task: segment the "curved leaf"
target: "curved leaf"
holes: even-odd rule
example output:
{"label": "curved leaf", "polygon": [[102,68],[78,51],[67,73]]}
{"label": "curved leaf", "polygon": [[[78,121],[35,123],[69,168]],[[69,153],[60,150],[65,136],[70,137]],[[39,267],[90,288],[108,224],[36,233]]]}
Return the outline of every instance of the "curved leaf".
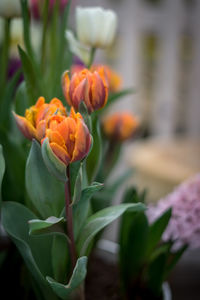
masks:
{"label": "curved leaf", "polygon": [[141,203],[136,203],[138,204],[122,204],[111,207],[109,207],[100,211],[89,217],[87,221],[80,234],[80,237],[78,241],[78,248],[80,255],[86,254],[90,243],[92,239],[98,232],[104,228],[123,214],[126,210],[131,209],[131,211],[142,211],[145,209],[145,205]]}
{"label": "curved leaf", "polygon": [[49,250],[52,244],[52,236],[33,237],[29,236],[28,220],[36,218],[34,214],[24,206],[18,203],[14,202],[2,202],[2,222],[5,229],[10,236],[13,241],[16,245],[24,260],[29,270],[43,293],[45,299],[54,299],[54,296],[52,292],[49,288],[48,284],[45,279],[45,276],[52,274],[51,261],[51,256]]}
{"label": "curved leaf", "polygon": [[33,140],[31,149],[27,160],[26,169],[26,188],[31,201],[34,206],[40,214],[44,219],[52,215],[58,217],[60,214],[64,206],[64,184],[56,179],[53,175],[50,174],[43,160],[39,143]]}
{"label": "curved leaf", "polygon": [[49,233],[58,232],[64,233],[64,230],[62,226],[61,225],[65,222],[64,217],[58,218],[57,218],[53,216],[49,217],[45,220],[33,219],[28,222],[29,224],[29,233],[30,235],[45,234]]}
{"label": "curved leaf", "polygon": [[49,283],[54,291],[57,295],[59,297],[63,299],[69,299],[67,298],[71,293],[71,292],[75,290],[84,280],[86,276],[87,271],[86,267],[87,263],[87,257],[83,256],[78,259],[71,278],[68,284],[66,285],[56,282],[55,280],[50,277],[48,277],[46,278]]}

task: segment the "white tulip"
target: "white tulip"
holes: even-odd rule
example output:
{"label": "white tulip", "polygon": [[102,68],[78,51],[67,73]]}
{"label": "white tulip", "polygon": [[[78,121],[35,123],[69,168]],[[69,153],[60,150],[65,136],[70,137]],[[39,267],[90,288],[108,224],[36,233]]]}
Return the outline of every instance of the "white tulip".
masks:
{"label": "white tulip", "polygon": [[116,33],[117,23],[117,17],[115,13],[111,10],[105,10],[100,7],[87,7],[85,8],[81,7],[77,7],[76,12],[76,24],[77,36],[80,41],[84,44],[91,47],[96,48],[104,48],[109,47],[112,43],[114,39]]}
{"label": "white tulip", "polygon": [[87,65],[89,63],[90,57],[90,52],[88,48],[83,45],[77,40],[75,38],[73,34],[70,30],[66,30],[66,37],[68,41],[69,45],[70,51],[77,56]]}
{"label": "white tulip", "polygon": [[9,18],[20,17],[21,15],[21,9],[20,0],[0,0],[0,16],[2,17]]}

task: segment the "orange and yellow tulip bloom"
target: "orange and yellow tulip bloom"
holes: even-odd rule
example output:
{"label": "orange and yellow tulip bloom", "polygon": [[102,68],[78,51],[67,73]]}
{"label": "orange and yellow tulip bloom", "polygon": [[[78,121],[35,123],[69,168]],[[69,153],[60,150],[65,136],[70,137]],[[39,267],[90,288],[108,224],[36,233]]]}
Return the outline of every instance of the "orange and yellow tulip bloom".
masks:
{"label": "orange and yellow tulip bloom", "polygon": [[96,64],[98,65],[92,65],[91,69],[90,69],[92,72],[97,71],[101,68],[103,67],[104,69],[104,71],[108,85],[109,91],[111,92],[115,92],[119,91],[122,85],[122,79],[120,75],[115,71],[108,66],[106,65],[100,65]]}
{"label": "orange and yellow tulip bloom", "polygon": [[111,139],[119,141],[123,141],[129,139],[133,134],[138,127],[139,124],[137,119],[129,113],[127,112],[123,112],[121,113],[115,113],[112,115],[104,119],[103,124],[103,129],[106,136]]}
{"label": "orange and yellow tulip bloom", "polygon": [[25,113],[25,117],[23,117],[14,113],[14,116],[18,127],[25,137],[31,140],[34,138],[38,140],[40,142],[43,137],[44,139],[46,129],[48,126],[48,122],[49,118],[53,115],[56,115],[67,116],[65,108],[60,100],[56,98],[53,98],[49,104],[44,102],[45,101],[44,97],[39,97],[39,98],[35,105],[30,107],[29,109],[26,109]]}
{"label": "orange and yellow tulip bloom", "polygon": [[[66,166],[70,163],[83,159],[88,153],[90,149],[91,145],[91,136],[87,127],[80,113],[76,113],[72,107],[71,109],[70,116],[66,117],[59,115],[52,116],[49,121],[49,127],[46,131],[46,135],[45,138],[48,138],[50,146],[53,152]],[[44,138],[42,142],[43,144]]]}
{"label": "orange and yellow tulip bloom", "polygon": [[68,75],[68,71],[64,72],[62,79],[62,83],[64,95],[69,105],[73,107],[77,112],[80,104],[83,100],[89,113],[104,107],[107,101],[108,93],[108,89],[103,67],[98,69],[100,70],[92,72],[87,69],[84,69],[78,72],[73,74],[71,80]]}

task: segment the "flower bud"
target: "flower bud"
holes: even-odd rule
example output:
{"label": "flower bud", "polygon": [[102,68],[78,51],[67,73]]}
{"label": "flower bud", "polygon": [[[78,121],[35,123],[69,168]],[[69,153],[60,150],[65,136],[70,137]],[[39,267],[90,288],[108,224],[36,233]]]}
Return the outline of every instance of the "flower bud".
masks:
{"label": "flower bud", "polygon": [[25,113],[25,117],[20,116],[14,113],[14,116],[18,127],[25,137],[31,140],[34,138],[38,140],[39,142],[45,136],[45,132],[48,126],[48,122],[50,117],[54,115],[60,116],[66,116],[66,111],[62,103],[59,99],[55,98],[53,98],[49,104],[44,102],[45,101],[44,97],[40,97],[34,106],[32,106],[28,109],[26,109]]}
{"label": "flower bud", "polygon": [[21,17],[21,9],[20,0],[1,0],[0,3],[0,17],[8,18],[12,18]]}
{"label": "flower bud", "polygon": [[87,127],[83,120],[82,116],[78,113],[76,113],[72,107],[69,117],[58,116],[56,115],[51,117],[49,121],[49,127],[46,131],[46,135],[42,143],[48,138],[50,146],[55,156],[63,163],[67,166],[68,164],[76,161],[81,160],[87,155],[90,149],[91,145],[91,136]]}
{"label": "flower bud", "polygon": [[100,7],[87,7],[85,8],[81,7],[77,7],[76,12],[76,26],[77,36],[80,41],[84,44],[90,47],[97,48],[104,48],[109,47],[112,43],[114,39],[116,33],[117,23],[117,17],[115,13],[111,10],[105,10]]}
{"label": "flower bud", "polygon": [[97,71],[101,68],[103,67],[104,69],[105,75],[108,83],[108,87],[110,92],[115,92],[119,91],[122,85],[122,79],[118,73],[113,70],[108,66],[106,65],[100,65],[96,64],[98,65],[92,65],[92,67],[90,69],[92,72]]}
{"label": "flower bud", "polygon": [[129,113],[124,112],[120,113],[115,113],[112,115],[104,119],[103,124],[103,128],[105,135],[109,138],[113,140],[122,141],[129,139],[134,133],[138,127],[138,120],[133,116]]}
{"label": "flower bud", "polygon": [[104,69],[102,68],[97,71],[91,73],[88,69],[84,69],[77,73],[73,74],[70,81],[68,74],[68,70],[64,73],[62,79],[62,83],[64,95],[69,105],[74,107],[76,111],[79,109],[80,102],[84,101],[89,113],[104,107],[107,101],[108,95],[108,89],[104,74]]}

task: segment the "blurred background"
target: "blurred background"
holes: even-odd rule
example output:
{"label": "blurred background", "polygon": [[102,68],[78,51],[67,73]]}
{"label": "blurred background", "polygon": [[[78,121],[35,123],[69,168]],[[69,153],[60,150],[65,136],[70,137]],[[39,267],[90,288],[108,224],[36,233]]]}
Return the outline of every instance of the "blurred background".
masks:
{"label": "blurred background", "polygon": [[[130,183],[135,184],[141,189],[146,188],[148,192],[148,201],[155,202],[169,193],[181,182],[199,172],[200,168],[200,1],[190,0],[111,0],[91,1],[87,0],[81,1],[76,0],[75,3],[82,6],[93,6],[97,5],[115,10],[118,16],[119,25],[117,38],[114,45],[106,53],[99,51],[97,61],[103,60],[122,75],[124,87],[135,87],[135,95],[128,96],[117,103],[114,110],[128,110],[139,116],[141,124],[140,134],[137,139],[127,144],[124,148],[123,158],[113,175],[114,176],[121,172],[128,166],[132,166],[135,171]],[[185,254],[173,273],[171,280],[171,285],[173,293],[173,299],[200,299],[200,251],[190,251]],[[116,223],[105,233],[105,238],[115,241],[117,229]]]}

